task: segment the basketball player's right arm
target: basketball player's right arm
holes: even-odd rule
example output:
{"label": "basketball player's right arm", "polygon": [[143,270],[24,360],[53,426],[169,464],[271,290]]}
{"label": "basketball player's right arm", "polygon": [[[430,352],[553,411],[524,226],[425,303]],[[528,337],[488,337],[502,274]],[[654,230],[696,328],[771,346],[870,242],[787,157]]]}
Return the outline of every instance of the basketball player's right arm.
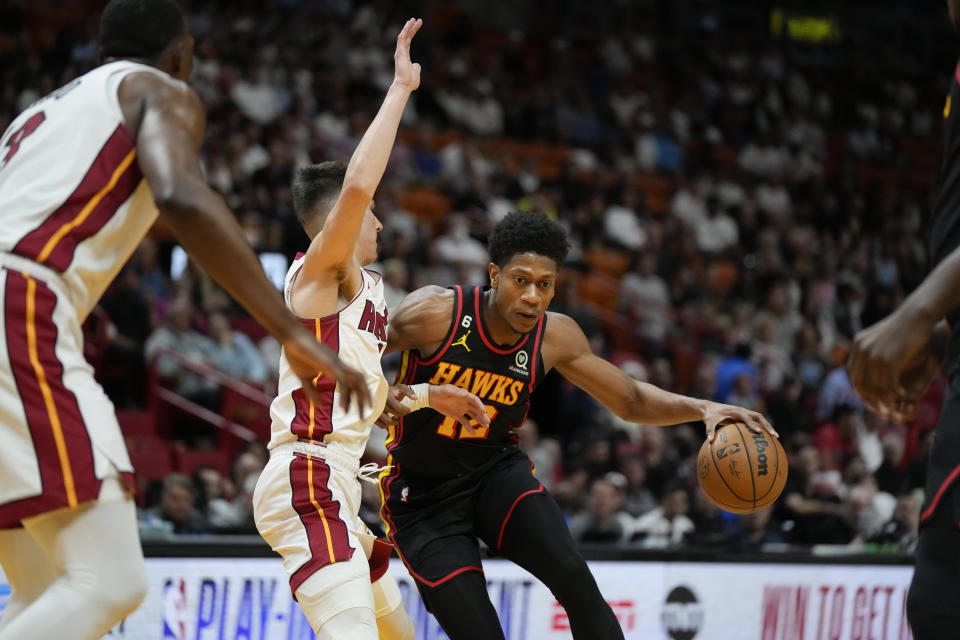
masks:
{"label": "basketball player's right arm", "polygon": [[361,374],[343,365],[331,351],[319,343],[286,308],[278,292],[268,279],[232,214],[221,198],[205,182],[197,155],[204,135],[205,121],[203,106],[197,94],[185,84],[147,73],[129,75],[121,84],[118,95],[128,128],[135,133],[139,166],[151,189],[158,208],[182,245],[195,261],[257,318],[261,324],[282,342],[291,366],[300,377],[308,394],[314,395],[312,380],[319,372],[335,377],[347,404],[355,400],[362,410],[370,404],[369,392]]}
{"label": "basketball player's right arm", "polygon": [[699,421],[705,422],[707,439],[712,441],[717,425],[729,422],[742,422],[756,432],[765,431],[776,437],[777,433],[761,414],[741,407],[699,399],[670,392],[651,384],[633,379],[616,366],[593,353],[586,336],[574,320],[562,314],[550,312],[544,338],[543,353],[545,364],[556,369],[569,381],[589,394],[623,420],[654,426],[663,426]]}
{"label": "basketball player's right arm", "polygon": [[339,196],[328,216],[321,233],[314,238],[306,253],[303,269],[298,279],[302,282],[311,282],[327,273],[340,273],[351,263],[364,215],[381,180],[392,151],[402,114],[410,96],[420,85],[420,65],[410,60],[410,43],[423,22],[418,19],[409,19],[398,36],[395,54],[395,77],[378,112],[361,139],[348,164]]}

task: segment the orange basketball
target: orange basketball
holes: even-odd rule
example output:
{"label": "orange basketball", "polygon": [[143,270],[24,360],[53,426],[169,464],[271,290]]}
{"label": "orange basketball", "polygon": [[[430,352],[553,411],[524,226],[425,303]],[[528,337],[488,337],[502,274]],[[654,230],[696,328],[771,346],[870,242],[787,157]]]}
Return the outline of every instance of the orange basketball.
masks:
{"label": "orange basketball", "polygon": [[705,440],[698,454],[697,473],[701,487],[714,504],[727,511],[742,514],[754,512],[771,505],[783,491],[787,476],[788,464],[785,452],[778,439],[765,432],[756,433],[740,422],[718,426],[713,443]]}

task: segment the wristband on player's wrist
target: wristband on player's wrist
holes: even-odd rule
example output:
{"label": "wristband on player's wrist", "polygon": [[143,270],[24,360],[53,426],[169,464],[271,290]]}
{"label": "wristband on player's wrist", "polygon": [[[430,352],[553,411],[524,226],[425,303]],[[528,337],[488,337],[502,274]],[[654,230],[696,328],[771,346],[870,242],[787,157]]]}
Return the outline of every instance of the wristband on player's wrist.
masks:
{"label": "wristband on player's wrist", "polygon": [[426,383],[411,385],[411,390],[415,393],[416,397],[414,398],[404,395],[400,402],[404,407],[408,407],[411,412],[416,411],[420,409],[429,407],[429,389],[430,385]]}

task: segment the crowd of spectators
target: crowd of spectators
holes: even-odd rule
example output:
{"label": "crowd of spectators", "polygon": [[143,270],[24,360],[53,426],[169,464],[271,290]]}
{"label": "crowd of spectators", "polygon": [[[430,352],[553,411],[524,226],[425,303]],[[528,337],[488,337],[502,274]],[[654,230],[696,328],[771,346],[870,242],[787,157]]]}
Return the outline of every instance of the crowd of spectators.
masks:
{"label": "crowd of spectators", "polygon": [[[484,284],[488,259],[484,237],[513,208],[542,211],[567,227],[572,248],[553,306],[578,320],[596,350],[635,377],[680,392],[764,411],[781,435],[791,461],[788,487],[774,508],[742,518],[721,511],[707,501],[694,480],[693,463],[703,435],[697,424],[663,429],[624,423],[554,374],[544,380],[519,436],[582,542],[658,547],[702,544],[744,549],[793,544],[847,544],[880,549],[909,549],[915,540],[926,453],[940,393],[935,387],[908,426],[889,424],[866,410],[851,389],[841,364],[853,334],[891,311],[924,274],[923,224],[939,156],[939,111],[952,61],[942,67],[929,46],[897,51],[897,64],[863,64],[883,42],[792,43],[768,30],[769,17],[754,3],[614,2],[607,8],[569,3],[519,2],[509,14],[480,3],[280,0],[271,2],[185,2],[197,43],[193,84],[207,106],[209,122],[202,156],[208,179],[235,211],[248,239],[276,280],[306,240],[291,211],[290,176],[302,163],[348,158],[391,80],[393,36],[408,12],[425,17],[413,56],[424,65],[423,83],[406,110],[399,140],[376,201],[383,227],[379,265],[391,307],[419,285]],[[148,369],[178,393],[216,412],[221,388],[195,366],[208,367],[270,391],[276,375],[277,349],[202,272],[187,263],[161,226],[146,240],[102,302],[102,348],[91,347],[101,380],[120,409],[147,407]],[[32,101],[95,64],[96,13],[83,6],[59,9],[30,3],[0,9],[0,129]],[[142,514],[145,528],[181,532],[250,531],[248,496],[263,452],[245,451],[230,478],[212,469],[168,477]],[[899,4],[881,5],[876,19],[896,22]],[[732,9],[755,18],[745,26],[731,23]],[[371,441],[370,458],[382,458],[382,434]],[[375,527],[376,494],[365,507]]]}

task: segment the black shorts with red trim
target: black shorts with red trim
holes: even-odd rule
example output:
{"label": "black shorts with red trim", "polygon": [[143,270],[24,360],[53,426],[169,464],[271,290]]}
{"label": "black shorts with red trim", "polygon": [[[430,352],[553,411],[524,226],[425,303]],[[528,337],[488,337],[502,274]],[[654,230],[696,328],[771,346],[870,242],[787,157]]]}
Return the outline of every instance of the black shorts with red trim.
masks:
{"label": "black shorts with red trim", "polygon": [[533,476],[531,460],[519,449],[509,448],[473,472],[440,482],[403,476],[402,468],[387,488],[384,514],[388,521],[390,538],[420,590],[438,588],[454,577],[468,571],[482,571],[478,537],[492,550],[499,550],[506,524],[518,502],[528,496],[545,492],[544,486]]}
{"label": "black shorts with red trim", "polygon": [[951,517],[954,525],[960,524],[960,493],[955,490],[960,474],[960,375],[953,375],[950,380],[940,412],[929,457],[926,477],[925,502],[921,514],[921,527],[930,522],[935,512],[945,505],[953,511]]}

